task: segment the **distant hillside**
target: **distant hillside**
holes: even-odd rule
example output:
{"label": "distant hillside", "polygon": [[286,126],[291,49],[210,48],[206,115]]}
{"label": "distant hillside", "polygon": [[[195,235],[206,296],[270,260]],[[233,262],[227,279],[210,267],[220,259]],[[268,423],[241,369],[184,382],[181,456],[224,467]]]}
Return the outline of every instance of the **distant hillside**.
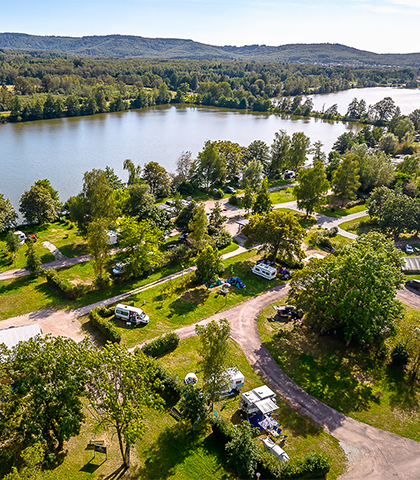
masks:
{"label": "distant hillside", "polygon": [[350,65],[379,66],[420,67],[420,53],[404,54],[378,54],[353,48],[338,44],[293,44],[280,46],[252,45],[239,47],[231,46],[219,47],[183,39],[155,38],[148,38],[136,36],[115,35],[76,37],[40,36],[17,33],[0,33],[0,49],[32,51],[48,51],[61,52],[74,55],[111,57],[130,57],[180,59],[207,59],[215,60],[220,59],[245,60],[314,64],[346,64]]}

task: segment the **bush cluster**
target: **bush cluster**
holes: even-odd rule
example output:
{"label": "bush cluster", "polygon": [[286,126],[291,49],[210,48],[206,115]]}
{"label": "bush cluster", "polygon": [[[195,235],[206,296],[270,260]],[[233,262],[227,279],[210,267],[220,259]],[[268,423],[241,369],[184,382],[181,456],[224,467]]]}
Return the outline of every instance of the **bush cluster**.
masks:
{"label": "bush cluster", "polygon": [[[89,313],[89,317],[93,325],[99,329],[109,340],[113,342],[120,343],[121,339],[121,335],[116,328],[113,322],[108,319],[110,317],[109,313],[109,309],[103,310],[105,307],[96,308]],[[102,313],[105,313],[105,316],[102,316]]]}
{"label": "bush cluster", "polygon": [[157,357],[165,353],[172,351],[176,349],[179,343],[179,337],[176,333],[172,332],[161,336],[150,342],[145,344],[141,349],[146,355],[153,357]]}
{"label": "bush cluster", "polygon": [[180,381],[178,376],[169,372],[163,367],[159,364],[157,364],[157,377],[162,381],[163,385],[163,390],[159,393],[165,393],[173,398],[178,401],[180,399],[183,392],[184,386]]}
{"label": "bush cluster", "polygon": [[[260,445],[260,451],[258,465],[258,469],[262,474],[262,478],[283,479],[313,479],[325,476],[329,471],[331,467],[331,461],[330,457],[323,453],[317,452],[308,452],[287,462],[280,462]],[[211,424],[214,435],[224,444],[230,442],[234,435],[234,427],[230,422],[220,417],[211,419]]]}
{"label": "bush cluster", "polygon": [[222,189],[219,188],[216,192],[213,192],[213,195],[214,199],[219,200],[223,198],[224,197],[224,193]]}
{"label": "bush cluster", "polygon": [[240,207],[242,206],[242,198],[235,195],[232,195],[229,199],[229,204],[233,206]]}
{"label": "bush cluster", "polygon": [[45,270],[45,275],[48,283],[53,286],[54,289],[58,291],[61,296],[67,299],[74,300],[78,298],[81,294],[81,290],[77,287],[73,286],[69,283],[63,279],[58,276],[57,270],[53,269]]}
{"label": "bush cluster", "polygon": [[224,231],[221,231],[212,237],[210,242],[213,248],[220,250],[230,245],[232,241],[232,237],[228,232]]}
{"label": "bush cluster", "polygon": [[325,230],[318,230],[311,235],[310,242],[313,246],[329,249],[327,250],[333,250],[334,247],[331,239],[337,235],[338,231],[338,227],[332,227],[331,229]]}

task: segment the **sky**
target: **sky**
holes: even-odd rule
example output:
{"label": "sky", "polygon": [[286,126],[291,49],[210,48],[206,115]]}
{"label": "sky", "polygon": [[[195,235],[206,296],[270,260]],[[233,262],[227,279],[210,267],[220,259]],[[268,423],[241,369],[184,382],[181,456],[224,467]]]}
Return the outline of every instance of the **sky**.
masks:
{"label": "sky", "polygon": [[276,46],[293,43],[338,43],[364,50],[380,53],[409,53],[420,52],[418,29],[420,25],[420,0],[217,0],[22,0],[16,1],[0,0],[0,32],[15,32],[42,35],[77,36],[116,34],[148,37],[183,38],[214,45],[240,45],[261,44]]}

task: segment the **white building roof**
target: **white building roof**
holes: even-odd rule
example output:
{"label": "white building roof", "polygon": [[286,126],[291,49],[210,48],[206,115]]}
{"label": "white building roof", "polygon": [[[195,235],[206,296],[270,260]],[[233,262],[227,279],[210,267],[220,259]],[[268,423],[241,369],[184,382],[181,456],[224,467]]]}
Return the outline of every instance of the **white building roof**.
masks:
{"label": "white building roof", "polygon": [[6,329],[0,330],[0,343],[3,343],[10,349],[17,345],[19,342],[26,341],[33,337],[37,335],[42,335],[42,332],[38,324],[29,325],[18,327],[10,327]]}
{"label": "white building roof", "polygon": [[403,257],[404,265],[402,268],[403,273],[404,272],[415,272],[420,271],[420,257],[418,256],[411,256],[409,257]]}

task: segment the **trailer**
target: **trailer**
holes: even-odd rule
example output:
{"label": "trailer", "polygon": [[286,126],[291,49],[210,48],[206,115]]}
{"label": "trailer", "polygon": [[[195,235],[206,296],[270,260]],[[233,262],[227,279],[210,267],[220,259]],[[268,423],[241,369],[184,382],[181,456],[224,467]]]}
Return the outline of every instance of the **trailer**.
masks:
{"label": "trailer", "polygon": [[253,415],[259,413],[268,414],[279,408],[276,403],[276,395],[268,386],[264,385],[247,392],[245,392],[241,395],[240,406],[243,412],[247,415]]}
{"label": "trailer", "polygon": [[240,392],[241,388],[244,384],[245,378],[241,371],[236,367],[232,367],[227,369],[228,383],[222,391],[221,394],[222,396],[226,396],[231,394],[236,391],[236,392]]}

